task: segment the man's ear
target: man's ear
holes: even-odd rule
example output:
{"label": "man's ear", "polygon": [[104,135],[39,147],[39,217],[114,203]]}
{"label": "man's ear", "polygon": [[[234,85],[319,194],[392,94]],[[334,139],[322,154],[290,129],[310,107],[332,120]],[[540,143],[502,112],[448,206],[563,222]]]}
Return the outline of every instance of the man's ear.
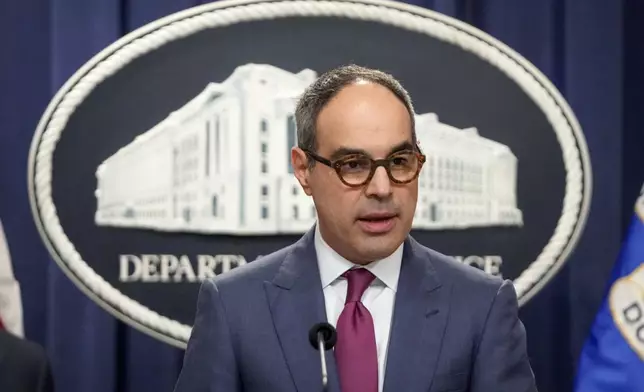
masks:
{"label": "man's ear", "polygon": [[298,147],[293,147],[291,151],[291,159],[295,177],[296,177],[305,193],[309,196],[311,196],[310,177],[310,172],[309,168],[308,157],[302,149]]}

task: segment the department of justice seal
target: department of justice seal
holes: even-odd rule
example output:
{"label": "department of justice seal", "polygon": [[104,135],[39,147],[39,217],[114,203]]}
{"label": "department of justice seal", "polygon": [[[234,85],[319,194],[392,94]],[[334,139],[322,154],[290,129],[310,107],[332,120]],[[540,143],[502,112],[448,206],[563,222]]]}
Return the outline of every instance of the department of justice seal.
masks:
{"label": "department of justice seal", "polygon": [[316,210],[293,176],[288,152],[297,142],[293,112],[298,95],[323,72],[339,65],[354,63],[390,72],[406,87],[415,103],[418,140],[428,159],[419,177],[419,195],[412,233],[418,241],[471,266],[514,281],[521,305],[534,296],[565,262],[583,230],[590,203],[591,171],[586,143],[573,112],[552,83],[529,62],[502,43],[474,27],[435,12],[395,2],[374,0],[337,1],[222,1],[190,9],[150,23],[110,45],[79,69],[56,94],[43,116],[34,137],[29,162],[29,188],[33,215],[45,243],[58,264],[83,292],[121,320],[172,345],[184,347],[189,338],[199,283],[296,241],[316,221]]}

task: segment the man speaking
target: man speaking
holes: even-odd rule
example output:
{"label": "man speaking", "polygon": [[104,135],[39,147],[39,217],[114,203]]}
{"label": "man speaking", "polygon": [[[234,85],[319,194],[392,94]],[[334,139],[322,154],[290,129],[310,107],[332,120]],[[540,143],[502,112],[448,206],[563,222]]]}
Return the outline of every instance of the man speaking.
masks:
{"label": "man speaking", "polygon": [[326,352],[329,390],[347,392],[415,391],[528,392],[537,391],[527,354],[525,330],[518,316],[518,304],[513,285],[422,246],[409,235],[419,194],[417,178],[425,160],[416,140],[413,106],[406,90],[391,76],[379,71],[352,65],[334,69],[320,76],[303,94],[296,107],[298,146],[290,152],[295,175],[305,193],[313,198],[318,215],[317,224],[295,244],[203,283],[200,291],[195,322],[175,392],[220,391],[292,391],[309,392],[322,390],[320,354],[309,344],[309,329],[317,323],[326,321],[336,327],[338,337],[334,349]]}

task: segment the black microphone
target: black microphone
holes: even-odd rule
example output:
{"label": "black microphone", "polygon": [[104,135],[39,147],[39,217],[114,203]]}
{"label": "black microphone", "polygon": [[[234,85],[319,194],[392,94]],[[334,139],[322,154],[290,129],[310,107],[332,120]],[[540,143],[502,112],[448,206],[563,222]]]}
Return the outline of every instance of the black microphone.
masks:
{"label": "black microphone", "polygon": [[325,355],[325,351],[333,348],[337,340],[337,336],[336,329],[331,324],[324,322],[313,325],[309,332],[309,341],[315,350],[319,350],[320,354],[323,392],[328,390],[328,376]]}

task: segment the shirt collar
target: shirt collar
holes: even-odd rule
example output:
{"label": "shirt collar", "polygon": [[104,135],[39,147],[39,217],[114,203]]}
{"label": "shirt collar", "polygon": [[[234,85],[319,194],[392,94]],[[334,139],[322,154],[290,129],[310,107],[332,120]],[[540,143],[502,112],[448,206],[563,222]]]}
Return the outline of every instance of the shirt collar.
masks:
{"label": "shirt collar", "polygon": [[[323,289],[340,277],[343,273],[352,268],[361,266],[353,263],[341,256],[326,243],[322,237],[317,224],[316,224],[314,240],[317,259]],[[397,288],[402,259],[403,249],[402,243],[391,255],[382,259],[374,261],[364,266],[388,287],[395,292]]]}

